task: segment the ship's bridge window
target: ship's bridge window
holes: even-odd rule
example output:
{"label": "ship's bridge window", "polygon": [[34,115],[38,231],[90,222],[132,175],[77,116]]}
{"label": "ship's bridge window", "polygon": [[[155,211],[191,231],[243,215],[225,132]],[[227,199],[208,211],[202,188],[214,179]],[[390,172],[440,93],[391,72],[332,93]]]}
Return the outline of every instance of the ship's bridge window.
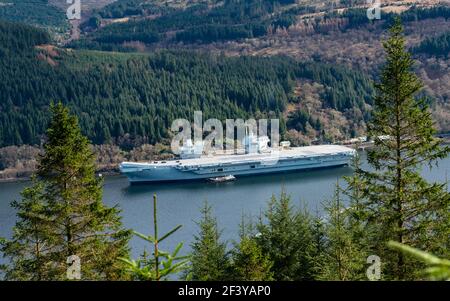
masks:
{"label": "ship's bridge window", "polygon": [[218,171],[219,172],[223,172],[225,170],[223,168],[219,168]]}

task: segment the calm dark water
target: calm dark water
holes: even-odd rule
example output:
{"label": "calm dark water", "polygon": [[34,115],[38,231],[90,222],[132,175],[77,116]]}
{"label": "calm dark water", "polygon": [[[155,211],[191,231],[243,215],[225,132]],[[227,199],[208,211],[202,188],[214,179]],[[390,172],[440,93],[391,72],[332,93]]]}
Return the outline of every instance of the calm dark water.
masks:
{"label": "calm dark water", "polygon": [[[179,224],[183,225],[182,229],[161,245],[163,249],[172,250],[175,244],[181,241],[185,243],[183,253],[189,252],[189,245],[197,231],[196,221],[200,219],[199,210],[206,200],[212,206],[220,226],[223,230],[222,237],[230,241],[237,238],[239,225],[243,214],[257,217],[264,208],[273,194],[278,195],[283,189],[290,195],[295,204],[303,203],[312,211],[321,210],[323,201],[332,197],[336,182],[343,176],[352,174],[352,169],[348,167],[321,170],[243,178],[234,182],[217,184],[205,183],[189,183],[130,186],[126,178],[119,176],[106,178],[104,186],[104,202],[109,205],[117,205],[121,208],[124,226],[146,234],[152,234],[152,196],[156,193],[158,197],[158,214],[160,229],[160,233],[168,231]],[[10,208],[9,204],[12,200],[20,198],[20,191],[30,183],[28,182],[20,183],[0,183],[0,236],[9,237],[16,218],[14,210]],[[425,169],[422,174],[429,180],[434,181],[445,182],[450,169],[450,157],[440,161],[439,168]],[[135,237],[132,241],[132,252],[135,257],[150,246]]]}

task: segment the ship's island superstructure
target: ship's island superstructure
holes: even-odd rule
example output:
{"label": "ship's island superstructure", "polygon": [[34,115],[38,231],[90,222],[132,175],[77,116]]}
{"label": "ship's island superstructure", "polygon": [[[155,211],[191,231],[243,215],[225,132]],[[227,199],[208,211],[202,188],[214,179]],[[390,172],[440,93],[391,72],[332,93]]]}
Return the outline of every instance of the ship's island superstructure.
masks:
{"label": "ship's island superstructure", "polygon": [[203,144],[188,142],[180,149],[180,159],[165,161],[141,162],[124,162],[120,164],[120,172],[127,176],[131,183],[160,182],[204,180],[214,178],[231,176],[236,177],[304,170],[348,165],[357,152],[353,149],[338,145],[326,145],[299,147],[290,147],[290,142],[282,142],[276,147],[269,147],[270,140],[266,136],[260,137],[249,135],[244,140],[242,154],[203,155]]}

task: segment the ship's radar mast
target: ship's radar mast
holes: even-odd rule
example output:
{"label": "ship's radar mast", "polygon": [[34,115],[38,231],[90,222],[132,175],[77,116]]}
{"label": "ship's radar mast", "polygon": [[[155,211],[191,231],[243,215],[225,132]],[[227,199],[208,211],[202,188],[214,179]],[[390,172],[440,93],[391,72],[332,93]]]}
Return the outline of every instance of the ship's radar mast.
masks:
{"label": "ship's radar mast", "polygon": [[263,136],[259,137],[254,135],[251,131],[243,140],[242,144],[244,145],[246,154],[262,153],[268,151],[269,145],[270,140],[268,136]]}
{"label": "ship's radar mast", "polygon": [[181,147],[180,148],[180,156],[182,159],[186,159],[199,158],[202,156],[204,148],[204,142],[202,141],[196,141],[195,144],[192,141],[192,139],[188,139],[185,144]]}

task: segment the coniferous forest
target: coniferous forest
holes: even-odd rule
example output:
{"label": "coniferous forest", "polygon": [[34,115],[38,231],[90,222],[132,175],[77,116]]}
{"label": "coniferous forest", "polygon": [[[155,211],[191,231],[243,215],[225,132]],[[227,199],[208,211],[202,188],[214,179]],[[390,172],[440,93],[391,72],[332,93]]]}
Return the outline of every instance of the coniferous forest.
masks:
{"label": "coniferous forest", "polygon": [[30,27],[4,22],[0,24],[1,45],[1,97],[4,101],[1,105],[0,122],[2,130],[0,134],[0,146],[28,144],[39,144],[48,120],[48,105],[52,102],[61,101],[70,107],[79,117],[82,130],[95,144],[107,144],[128,133],[142,141],[153,144],[169,137],[167,131],[174,119],[181,118],[191,119],[195,110],[202,110],[206,118],[213,117],[223,121],[227,118],[245,118],[259,114],[263,116],[282,116],[288,103],[293,101],[293,92],[296,80],[305,79],[319,83],[328,88],[322,93],[325,100],[324,106],[343,112],[355,106],[366,114],[357,118],[367,118],[366,104],[370,104],[373,89],[367,76],[362,73],[335,66],[313,62],[298,62],[283,56],[267,58],[244,57],[230,58],[184,52],[163,51],[151,54],[104,53],[100,52],[72,51],[62,49],[34,46],[48,43],[49,38],[45,33]]}
{"label": "coniferous forest", "polygon": [[[171,280],[194,281],[407,281],[450,280],[450,195],[448,183],[429,179],[423,175],[424,168],[439,168],[439,163],[449,157],[448,135],[450,115],[449,6],[439,3],[430,4],[394,2],[383,5],[383,20],[368,20],[364,1],[299,1],[287,0],[163,1],[117,0],[98,4],[79,22],[66,22],[62,5],[42,0],[0,0],[0,181],[8,169],[14,169],[14,177],[25,176],[19,169],[26,169],[30,178],[21,189],[20,197],[10,203],[15,216],[10,237],[0,237],[0,279],[10,281],[162,281]],[[124,209],[104,197],[108,180],[101,172],[119,169],[116,164],[123,161],[144,161],[165,164],[175,156],[169,153],[172,121],[182,118],[193,120],[195,111],[202,111],[204,120],[279,118],[281,138],[296,146],[315,144],[342,144],[358,149],[348,167],[351,173],[337,176],[331,198],[315,200],[317,211],[297,203],[283,187],[281,194],[272,196],[254,217],[242,214],[239,230],[232,241],[225,239],[220,219],[231,214],[218,211],[207,199],[199,210],[189,246],[177,239],[184,226],[171,216],[172,211],[191,211],[182,195],[184,208],[170,207],[169,213],[158,211],[165,197],[149,194],[147,203],[132,198],[149,190],[120,188],[133,206],[151,206],[146,234],[126,227]],[[146,245],[138,257],[133,251],[135,239]],[[243,203],[251,196],[241,195]]]}

